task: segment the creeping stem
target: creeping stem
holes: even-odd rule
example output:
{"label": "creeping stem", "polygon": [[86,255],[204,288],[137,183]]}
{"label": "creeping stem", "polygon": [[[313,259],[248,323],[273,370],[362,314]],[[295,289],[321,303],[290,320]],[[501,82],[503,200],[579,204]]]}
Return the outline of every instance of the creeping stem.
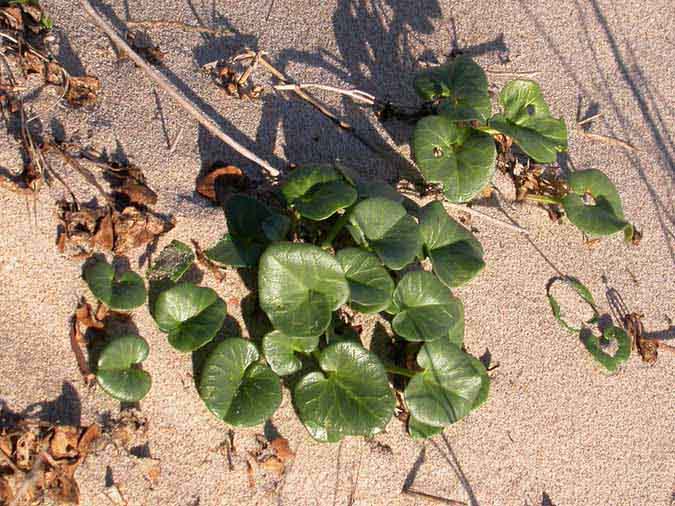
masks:
{"label": "creeping stem", "polygon": [[321,247],[324,249],[330,248],[334,239],[335,239],[338,234],[347,223],[351,214],[351,208],[343,213],[333,225],[329,231],[327,236],[323,242],[322,241]]}
{"label": "creeping stem", "polygon": [[560,205],[562,204],[562,200],[558,198],[553,197],[544,195],[527,195],[526,198],[528,200],[543,204],[547,204]]}

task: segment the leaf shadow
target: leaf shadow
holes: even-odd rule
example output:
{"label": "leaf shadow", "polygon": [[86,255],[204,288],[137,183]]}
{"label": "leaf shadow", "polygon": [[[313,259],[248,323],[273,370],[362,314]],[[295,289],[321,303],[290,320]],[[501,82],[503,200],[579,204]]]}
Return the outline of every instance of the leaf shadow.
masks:
{"label": "leaf shadow", "polygon": [[61,393],[53,400],[41,401],[30,404],[20,411],[16,412],[12,410],[4,399],[0,398],[0,429],[3,429],[15,427],[18,423],[24,420],[35,420],[51,424],[58,424],[65,425],[80,426],[81,420],[82,407],[80,397],[78,392],[71,382],[63,381],[61,389]]}

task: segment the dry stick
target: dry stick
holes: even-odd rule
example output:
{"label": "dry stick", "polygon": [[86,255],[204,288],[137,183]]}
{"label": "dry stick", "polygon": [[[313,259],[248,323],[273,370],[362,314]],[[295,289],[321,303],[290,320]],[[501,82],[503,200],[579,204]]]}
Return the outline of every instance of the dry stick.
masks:
{"label": "dry stick", "polygon": [[274,86],[275,90],[290,91],[294,91],[297,89],[309,89],[313,88],[328,91],[347,96],[358,102],[374,106],[377,99],[374,96],[360,90],[350,90],[331,86],[312,83],[304,83],[302,84],[287,84]]}
{"label": "dry stick", "polygon": [[184,131],[184,127],[181,127],[179,131],[176,135],[174,139],[169,148],[169,155],[173,154],[175,151]]}
{"label": "dry stick", "polygon": [[602,116],[604,114],[602,113],[598,113],[591,116],[577,122],[577,126],[582,126]]}
{"label": "dry stick", "polygon": [[636,147],[622,140],[616,138],[584,131],[582,130],[578,130],[581,135],[589,139],[621,147],[635,152],[639,151]]}
{"label": "dry stick", "polygon": [[444,205],[456,210],[466,212],[470,214],[486,220],[503,227],[525,235],[529,235],[529,231],[526,229],[517,225],[508,223],[465,205],[458,204],[447,202],[443,202]]}
{"label": "dry stick", "polygon": [[495,75],[499,75],[507,77],[532,77],[537,75],[540,73],[537,71],[503,71],[487,69],[484,72]]}
{"label": "dry stick", "polygon": [[452,506],[467,506],[467,503],[465,502],[449,499],[419,491],[411,488],[407,488],[402,490],[402,494],[421,497],[429,500],[429,502],[437,504],[444,504]]}
{"label": "dry stick", "polygon": [[203,33],[222,36],[232,36],[233,34],[230,30],[222,29],[214,29],[185,23],[173,20],[130,20],[126,23],[129,28],[144,28],[151,29],[156,28],[160,29],[165,28],[175,28],[190,32]]}
{"label": "dry stick", "polygon": [[153,80],[156,84],[173,98],[178,104],[182,108],[205,128],[222,141],[243,156],[260,167],[272,177],[277,177],[280,172],[268,163],[230,137],[219,128],[214,121],[209,118],[179,93],[176,89],[164,76],[154,69],[127,44],[94,9],[88,0],[80,0],[81,5],[100,29],[120,48],[125,51],[131,60]]}

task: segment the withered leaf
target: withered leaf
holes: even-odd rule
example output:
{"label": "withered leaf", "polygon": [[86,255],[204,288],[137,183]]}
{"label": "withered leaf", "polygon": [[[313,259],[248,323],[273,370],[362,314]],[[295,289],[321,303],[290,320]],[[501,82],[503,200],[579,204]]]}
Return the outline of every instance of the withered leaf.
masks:
{"label": "withered leaf", "polygon": [[224,166],[220,164],[215,164],[209,172],[201,176],[197,179],[196,190],[199,194],[212,201],[218,203],[218,196],[217,191],[220,187],[226,192],[230,189],[237,191],[243,191],[248,187],[249,181],[245,174],[237,167],[230,165]]}
{"label": "withered leaf", "polygon": [[12,5],[3,7],[0,10],[0,24],[5,26],[10,29],[19,31],[23,31],[23,20],[22,11],[20,7],[21,6]]}
{"label": "withered leaf", "polygon": [[644,338],[644,327],[642,321],[643,315],[633,312],[624,316],[623,320],[624,327],[633,340],[634,345],[644,362],[652,365],[658,360],[658,343],[657,341]]}
{"label": "withered leaf", "polygon": [[57,501],[63,504],[79,504],[80,493],[78,485],[73,476],[69,476],[58,469],[45,473],[45,488],[47,488],[51,496]]}
{"label": "withered leaf", "polygon": [[15,451],[15,462],[18,467],[26,471],[31,469],[34,455],[37,449],[37,436],[31,431],[26,431],[17,441]]}
{"label": "withered leaf", "polygon": [[80,107],[93,105],[101,88],[101,84],[99,79],[93,76],[85,76],[75,77],[71,76],[68,80],[67,85],[67,90],[65,96],[66,101],[73,107]]}
{"label": "withered leaf", "polygon": [[50,453],[55,459],[72,458],[78,456],[78,442],[80,430],[78,428],[71,426],[56,426],[50,442]]}
{"label": "withered leaf", "polygon": [[78,442],[77,448],[80,455],[79,456],[80,462],[84,460],[88,454],[91,445],[101,434],[101,427],[97,424],[93,424],[84,431]]}
{"label": "withered leaf", "polygon": [[75,315],[77,322],[87,328],[94,327],[92,328],[102,329],[104,326],[103,322],[96,318],[90,304],[89,304],[82,298],[81,298],[76,309]]}
{"label": "withered leaf", "polygon": [[92,238],[93,247],[103,251],[112,251],[114,246],[114,236],[112,212],[108,212],[98,221],[97,229]]}
{"label": "withered leaf", "polygon": [[11,504],[14,497],[13,487],[10,484],[9,480],[3,477],[0,477],[0,505],[7,505]]}
{"label": "withered leaf", "polygon": [[287,462],[295,457],[295,453],[290,449],[289,445],[288,440],[282,437],[278,437],[271,441],[270,445],[275,454],[283,464]]}
{"label": "withered leaf", "polygon": [[222,270],[213,262],[206,256],[203,250],[197,241],[193,239],[191,241],[195,250],[195,256],[199,264],[210,272],[219,283],[222,283],[226,278],[226,273]]}
{"label": "withered leaf", "polygon": [[285,470],[285,466],[283,462],[279,458],[275,456],[270,456],[258,464],[260,468],[267,472],[274,474],[279,477],[283,474]]}
{"label": "withered leaf", "polygon": [[[127,32],[126,38],[130,46],[135,52],[152,65],[157,66],[161,66],[163,62],[165,55],[157,45],[153,44],[151,39],[147,33],[139,31],[134,32]],[[122,59],[127,55],[120,55]]]}
{"label": "withered leaf", "polygon": [[114,233],[115,239],[114,252],[117,254],[123,254],[133,249],[146,244],[152,241],[158,236],[167,232],[174,227],[174,222],[164,218],[149,211],[142,211],[134,207],[128,206],[120,213],[114,213],[113,218]]}
{"label": "withered leaf", "polygon": [[75,356],[78,367],[85,384],[89,385],[94,381],[95,377],[91,371],[87,360],[85,357],[82,347],[85,343],[84,337],[83,337],[79,328],[78,320],[76,314],[71,318],[70,339],[70,344],[72,352]]}
{"label": "withered leaf", "polygon": [[161,465],[159,459],[146,458],[141,460],[139,464],[143,474],[144,478],[153,486],[155,485],[159,478],[161,474]]}

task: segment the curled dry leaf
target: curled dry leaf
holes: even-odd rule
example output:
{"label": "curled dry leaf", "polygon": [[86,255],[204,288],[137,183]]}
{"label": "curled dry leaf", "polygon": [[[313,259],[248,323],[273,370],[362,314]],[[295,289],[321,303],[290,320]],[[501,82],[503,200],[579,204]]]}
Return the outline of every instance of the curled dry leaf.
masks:
{"label": "curled dry leaf", "polygon": [[285,466],[283,462],[276,456],[273,455],[268,457],[260,463],[260,468],[267,472],[274,474],[278,477],[282,476],[285,470]]}
{"label": "curled dry leaf", "polygon": [[78,456],[79,440],[80,432],[78,428],[71,426],[57,426],[54,430],[50,443],[50,454],[56,459],[72,458]]}
{"label": "curled dry leaf", "polygon": [[196,240],[191,240],[192,243],[195,250],[195,255],[198,263],[209,271],[220,284],[226,279],[226,273],[222,270],[213,262],[206,256],[203,250],[199,244]]}
{"label": "curled dry leaf", "polygon": [[123,254],[135,248],[145,245],[173,228],[174,224],[173,220],[158,215],[149,210],[129,206],[118,212],[109,206],[81,207],[62,200],[58,205],[58,217],[61,223],[57,239],[57,246],[60,252],[74,258],[85,258],[98,251],[112,252],[116,254]]}
{"label": "curled dry leaf", "polygon": [[270,446],[278,459],[283,463],[287,462],[295,457],[295,453],[290,449],[289,445],[288,440],[282,437],[278,437],[270,442]]}
{"label": "curled dry leaf", "polygon": [[97,98],[98,93],[101,88],[100,80],[94,76],[88,76],[72,77],[68,78],[67,89],[65,96],[66,101],[73,107],[79,107],[90,106],[94,104]]}
{"label": "curled dry leaf", "polygon": [[[149,63],[156,66],[162,66],[165,55],[157,45],[153,44],[151,39],[147,33],[140,31],[130,32],[132,31],[126,33],[126,38],[131,48]],[[121,52],[121,59],[125,59],[126,55]]]}
{"label": "curled dry leaf", "polygon": [[244,191],[248,186],[248,179],[241,169],[231,165],[224,165],[219,163],[214,165],[210,171],[197,179],[196,190],[199,194],[212,201],[218,203],[218,190],[222,189],[223,193],[226,193],[232,189],[236,191]]}
{"label": "curled dry leaf", "polygon": [[651,365],[652,365],[657,361],[658,355],[658,341],[644,338],[644,327],[641,320],[644,315],[633,312],[624,316],[623,319],[624,319],[623,323],[624,327],[633,340],[635,346],[643,361]]}

